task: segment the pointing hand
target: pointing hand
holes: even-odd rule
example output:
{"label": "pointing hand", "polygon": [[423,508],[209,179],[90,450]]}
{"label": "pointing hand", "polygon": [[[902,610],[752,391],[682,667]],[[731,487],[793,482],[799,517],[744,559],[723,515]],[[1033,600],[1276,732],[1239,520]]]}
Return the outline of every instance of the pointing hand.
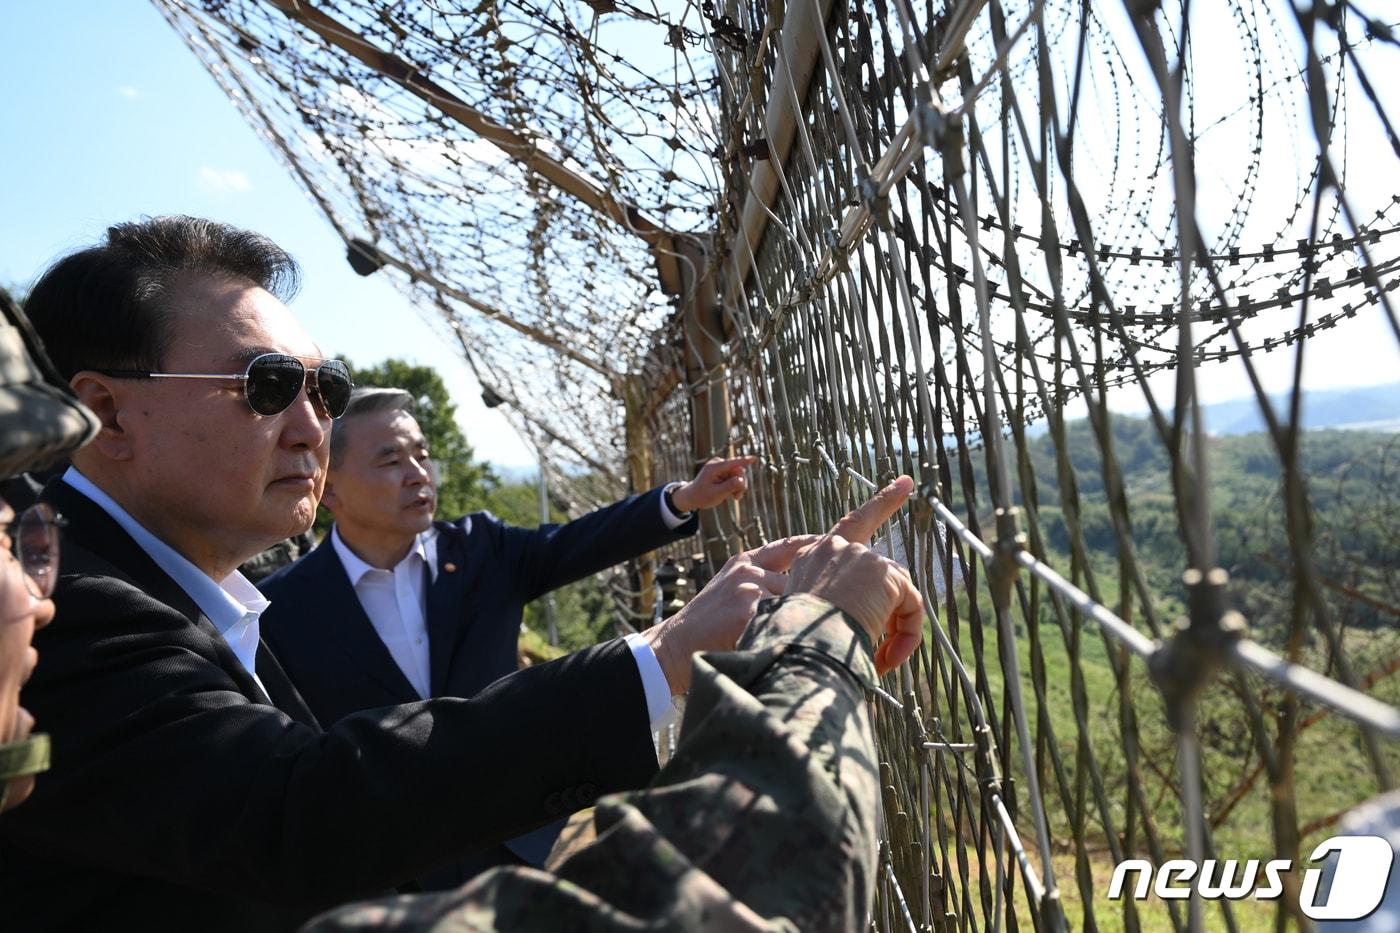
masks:
{"label": "pointing hand", "polygon": [[821,597],[856,619],[867,631],[875,648],[876,670],[883,675],[913,655],[922,637],[924,614],[923,600],[905,568],[871,550],[868,545],[876,530],[898,511],[913,491],[913,480],[902,475],[835,524],[830,533],[798,551],[789,568],[786,593],[808,592]]}
{"label": "pointing hand", "polygon": [[694,479],[675,490],[672,497],[676,508],[683,512],[714,507],[731,498],[740,499],[749,485],[744,471],[758,460],[756,456],[744,456],[730,459],[712,458],[705,463]]}

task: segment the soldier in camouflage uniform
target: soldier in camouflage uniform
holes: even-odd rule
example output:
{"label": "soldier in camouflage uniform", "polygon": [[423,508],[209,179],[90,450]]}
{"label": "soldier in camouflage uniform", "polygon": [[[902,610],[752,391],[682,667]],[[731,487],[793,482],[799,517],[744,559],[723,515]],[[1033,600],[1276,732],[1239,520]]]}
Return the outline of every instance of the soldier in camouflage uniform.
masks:
{"label": "soldier in camouflage uniform", "polygon": [[877,769],[866,697],[877,676],[907,659],[917,646],[923,625],[922,602],[904,569],[864,547],[871,535],[907,498],[913,483],[903,476],[798,555],[788,573],[787,596],[765,601],[734,651],[697,655],[679,748],[648,789],[605,797],[595,811],[596,841],[568,857],[553,874],[529,868],[496,868],[453,893],[399,897],[352,905],[322,916],[305,928],[313,933],[382,929],[426,931],[487,930],[856,930],[867,924],[876,872]]}

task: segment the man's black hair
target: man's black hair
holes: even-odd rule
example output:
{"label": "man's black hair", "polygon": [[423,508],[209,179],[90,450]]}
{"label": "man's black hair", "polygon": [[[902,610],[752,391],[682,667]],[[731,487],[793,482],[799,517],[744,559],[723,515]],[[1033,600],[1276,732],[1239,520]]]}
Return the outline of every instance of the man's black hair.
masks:
{"label": "man's black hair", "polygon": [[332,468],[340,465],[348,439],[347,426],[356,416],[390,410],[404,411],[410,415],[415,414],[415,403],[413,395],[405,390],[397,388],[369,387],[355,387],[352,392],[345,412],[333,425],[330,442],[330,464]]}
{"label": "man's black hair", "polygon": [[159,370],[172,338],[170,295],[183,275],[201,275],[250,281],[288,302],[300,286],[300,270],[295,260],[267,237],[218,222],[186,216],[166,216],[110,226],[103,243],[66,256],[52,265],[32,288],[25,309],[64,380],[85,369],[116,369]]}

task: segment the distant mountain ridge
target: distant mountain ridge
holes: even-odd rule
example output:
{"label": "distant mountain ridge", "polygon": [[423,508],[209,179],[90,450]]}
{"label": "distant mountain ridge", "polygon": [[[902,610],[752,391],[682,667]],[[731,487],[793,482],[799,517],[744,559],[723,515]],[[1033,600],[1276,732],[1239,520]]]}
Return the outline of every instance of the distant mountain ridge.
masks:
{"label": "distant mountain ridge", "polygon": [[[1303,424],[1306,429],[1345,428],[1384,431],[1400,431],[1400,381],[1383,385],[1345,388],[1303,392]],[[1204,406],[1205,423],[1210,434],[1218,436],[1238,435],[1265,431],[1266,426],[1255,398],[1244,398]],[[1270,397],[1276,413],[1286,414],[1289,396],[1284,392]]]}

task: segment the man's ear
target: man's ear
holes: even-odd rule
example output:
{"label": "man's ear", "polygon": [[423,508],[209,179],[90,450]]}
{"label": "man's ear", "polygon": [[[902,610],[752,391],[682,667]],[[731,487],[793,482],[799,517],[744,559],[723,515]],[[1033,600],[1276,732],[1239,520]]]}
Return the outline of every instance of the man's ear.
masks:
{"label": "man's ear", "polygon": [[91,370],[84,370],[75,374],[69,382],[81,402],[95,414],[102,426],[89,446],[110,460],[129,460],[133,455],[132,435],[124,426],[129,414],[126,407],[131,404],[131,400],[116,380]]}
{"label": "man's ear", "polygon": [[323,488],[320,504],[328,510],[334,515],[339,509],[340,503],[339,499],[335,492],[331,474],[328,472]]}

